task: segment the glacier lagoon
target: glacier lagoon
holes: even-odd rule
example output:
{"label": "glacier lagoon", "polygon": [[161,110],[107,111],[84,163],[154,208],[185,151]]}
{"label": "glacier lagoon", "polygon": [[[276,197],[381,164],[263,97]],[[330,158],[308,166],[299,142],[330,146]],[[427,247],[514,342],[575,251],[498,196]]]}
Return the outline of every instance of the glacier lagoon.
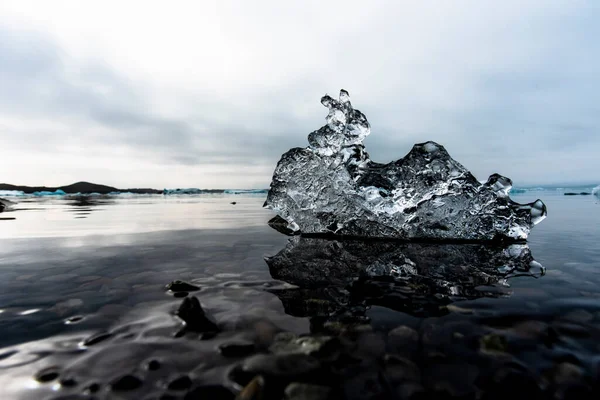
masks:
{"label": "glacier lagoon", "polygon": [[[598,244],[600,201],[596,196],[564,196],[564,192],[592,192],[592,186],[579,188],[520,188],[510,195],[521,204],[543,198],[552,215],[532,231],[527,243],[503,245],[359,242],[285,236],[266,225],[275,212],[261,208],[265,194],[242,194],[4,197],[14,203],[0,215],[0,384],[0,398],[139,398],[169,396],[176,398],[232,398],[240,392],[279,396],[312,393],[313,398],[408,398],[419,395],[438,398],[523,395],[541,398],[595,395],[600,317],[600,248]],[[202,313],[191,299],[182,308],[183,298],[198,298]]]}

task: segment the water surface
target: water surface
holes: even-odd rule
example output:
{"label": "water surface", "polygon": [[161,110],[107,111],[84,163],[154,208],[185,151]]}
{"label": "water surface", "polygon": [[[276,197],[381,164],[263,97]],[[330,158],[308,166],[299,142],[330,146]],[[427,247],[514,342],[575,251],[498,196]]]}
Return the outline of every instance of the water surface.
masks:
{"label": "water surface", "polygon": [[[264,197],[235,195],[23,198],[0,221],[0,377],[2,398],[40,398],[42,392],[112,399],[122,374],[140,377],[142,384],[118,393],[124,398],[163,394],[184,395],[168,386],[174,374],[190,376],[193,382],[186,390],[209,387],[235,394],[248,382],[231,378],[233,370],[251,354],[221,360],[216,349],[229,341],[254,343],[256,353],[273,353],[271,345],[277,334],[351,337],[353,352],[364,352],[357,370],[337,372],[345,398],[359,398],[396,393],[394,375],[371,387],[365,373],[381,367],[388,378],[390,356],[410,362],[420,371],[416,387],[450,396],[468,396],[509,378],[481,381],[484,371],[517,370],[544,393],[567,393],[575,386],[585,396],[597,389],[597,376],[600,366],[597,330],[600,326],[600,208],[596,196],[564,196],[562,192],[549,190],[512,194],[514,200],[525,203],[541,197],[548,207],[548,218],[533,229],[528,245],[530,254],[546,270],[517,271],[505,277],[495,276],[494,271],[483,269],[479,275],[457,274],[462,263],[470,263],[470,250],[450,249],[457,257],[423,280],[366,280],[358,276],[348,282],[335,280],[343,264],[335,260],[329,265],[308,267],[317,255],[329,254],[369,263],[368,257],[379,257],[351,244],[327,242],[308,243],[308,249],[291,246],[293,269],[308,273],[291,278],[264,259],[284,254],[289,239],[265,224],[274,214],[262,208]],[[163,286],[177,278],[201,287],[192,293],[223,332],[203,342],[193,338],[173,339],[182,323],[172,315],[182,301]],[[141,366],[153,354],[164,363],[175,350],[200,352],[213,361],[204,363],[192,357],[175,365],[157,381]],[[43,368],[69,369],[75,383],[56,380],[46,383],[33,379]],[[435,256],[450,258],[442,249],[412,248],[417,259],[427,252],[425,264],[438,266]],[[101,332],[112,332],[110,338],[95,347],[81,346],[82,341]],[[456,368],[467,369],[460,379],[452,378]],[[88,370],[93,356],[98,370]],[[97,392],[88,390],[91,384],[99,384]]]}

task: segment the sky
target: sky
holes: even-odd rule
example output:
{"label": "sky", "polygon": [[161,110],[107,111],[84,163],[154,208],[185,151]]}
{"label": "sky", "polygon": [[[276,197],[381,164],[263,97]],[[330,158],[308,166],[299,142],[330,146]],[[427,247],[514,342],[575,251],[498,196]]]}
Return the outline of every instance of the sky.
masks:
{"label": "sky", "polygon": [[2,0],[0,4],[0,183],[57,186],[84,180],[124,188],[139,187],[268,188],[276,162],[290,148],[307,146],[307,134],[324,125],[327,111],[319,102],[323,94],[337,95],[341,87],[349,91],[353,106],[365,113],[373,129],[365,144],[372,160],[384,163],[403,157],[415,143],[433,140],[445,146],[451,155],[482,180],[496,172],[511,178],[515,186],[561,183],[600,183],[600,7],[597,0],[407,1],[226,1],[54,1]]}

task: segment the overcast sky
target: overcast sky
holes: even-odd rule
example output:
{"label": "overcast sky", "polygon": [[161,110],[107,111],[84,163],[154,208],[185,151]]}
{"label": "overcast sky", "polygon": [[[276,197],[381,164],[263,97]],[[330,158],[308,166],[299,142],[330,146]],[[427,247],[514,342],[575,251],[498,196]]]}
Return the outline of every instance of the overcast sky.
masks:
{"label": "overcast sky", "polygon": [[277,160],[288,148],[307,146],[307,134],[323,125],[327,110],[318,102],[325,92],[336,96],[340,88],[349,90],[353,105],[365,114],[373,129],[365,144],[372,159],[384,163],[404,156],[414,143],[433,140],[443,144],[451,155],[482,180],[495,171],[512,179],[515,185],[600,181],[600,2],[596,0],[402,1],[147,1],[51,1],[1,0],[0,5],[0,183],[61,185],[83,180],[123,187],[184,187],[237,188],[268,187]]}

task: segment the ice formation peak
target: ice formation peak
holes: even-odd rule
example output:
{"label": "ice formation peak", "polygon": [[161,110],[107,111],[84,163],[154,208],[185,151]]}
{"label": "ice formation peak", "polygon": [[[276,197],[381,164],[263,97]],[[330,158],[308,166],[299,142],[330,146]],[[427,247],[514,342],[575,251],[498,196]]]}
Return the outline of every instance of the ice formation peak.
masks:
{"label": "ice formation peak", "polygon": [[511,180],[498,174],[491,175],[485,184],[480,183],[468,170],[450,156],[443,146],[432,141],[416,144],[406,156],[388,164],[381,164],[371,161],[362,143],[365,137],[370,134],[370,125],[363,113],[353,108],[347,91],[342,89],[337,101],[328,95],[321,97],[321,103],[329,109],[324,126],[308,135],[308,148],[293,148],[283,155],[275,170],[265,206],[274,209],[287,224],[287,230],[309,234],[324,234],[411,239],[435,239],[488,240],[502,238],[517,240],[526,239],[532,227],[547,216],[546,208],[541,199],[529,204],[519,204],[510,199]]}
{"label": "ice formation peak", "polygon": [[310,134],[308,138],[310,149],[321,155],[330,156],[349,146],[361,145],[366,136],[370,135],[370,126],[364,114],[358,110],[353,109],[350,100],[349,94],[346,90],[342,89],[337,101],[328,95],[321,97],[321,103],[330,110],[326,118],[327,124],[318,130]]}

